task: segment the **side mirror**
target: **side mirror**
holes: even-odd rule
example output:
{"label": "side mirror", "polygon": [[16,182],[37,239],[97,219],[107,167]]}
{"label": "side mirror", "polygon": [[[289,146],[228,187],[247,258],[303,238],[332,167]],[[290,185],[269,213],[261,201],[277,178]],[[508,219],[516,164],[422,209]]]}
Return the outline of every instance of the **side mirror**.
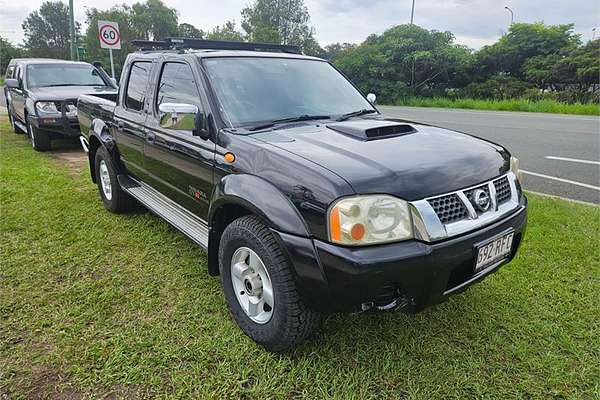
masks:
{"label": "side mirror", "polygon": [[174,103],[163,103],[159,105],[160,121],[160,126],[167,129],[190,131],[194,136],[198,136],[206,140],[209,136],[207,118],[204,112],[199,111],[198,107],[190,104]]}
{"label": "side mirror", "polygon": [[160,126],[167,129],[191,131],[195,131],[198,111],[198,107],[194,105],[175,103],[163,103],[159,105],[160,119]]}
{"label": "side mirror", "polygon": [[12,89],[16,89],[20,88],[19,82],[18,80],[13,78],[14,79],[6,79],[5,83],[7,88]]}
{"label": "side mirror", "polygon": [[368,93],[370,94],[366,94],[368,95],[366,96],[368,101],[373,104],[376,102],[376,95],[372,93]]}

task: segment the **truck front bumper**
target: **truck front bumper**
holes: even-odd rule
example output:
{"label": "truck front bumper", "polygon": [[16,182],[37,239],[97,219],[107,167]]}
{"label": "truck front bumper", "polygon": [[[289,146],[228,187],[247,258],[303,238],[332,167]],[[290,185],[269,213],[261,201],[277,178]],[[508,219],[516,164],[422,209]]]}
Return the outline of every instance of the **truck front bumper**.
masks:
{"label": "truck front bumper", "polygon": [[[428,306],[445,301],[449,296],[460,292],[494,272],[513,259],[524,236],[527,222],[527,201],[523,195],[521,203],[511,214],[484,227],[454,238],[434,243],[427,243],[415,240],[383,245],[356,248],[339,246],[318,240],[297,237],[274,231],[279,241],[287,250],[289,258],[295,269],[298,280],[298,286],[304,301],[312,308],[327,312],[358,310],[374,307],[384,308],[394,304],[402,304],[407,312],[417,312]],[[477,244],[511,231],[515,232],[512,247],[508,257],[493,264],[478,272],[474,271]]]}
{"label": "truck front bumper", "polygon": [[37,128],[51,133],[56,135],[56,137],[64,136],[69,137],[78,137],[80,134],[80,128],[77,116],[71,117],[64,115],[58,115],[54,116],[43,116],[45,117],[33,116],[29,117],[30,124]]}

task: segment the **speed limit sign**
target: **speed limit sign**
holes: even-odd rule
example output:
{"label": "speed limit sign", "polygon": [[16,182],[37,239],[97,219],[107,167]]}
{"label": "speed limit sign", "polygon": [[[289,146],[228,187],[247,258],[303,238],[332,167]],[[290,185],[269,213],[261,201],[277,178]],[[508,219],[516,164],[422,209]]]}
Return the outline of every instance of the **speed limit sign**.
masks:
{"label": "speed limit sign", "polygon": [[98,21],[98,27],[100,44],[101,48],[114,49],[118,50],[121,49],[121,39],[118,24],[119,23],[107,21]]}

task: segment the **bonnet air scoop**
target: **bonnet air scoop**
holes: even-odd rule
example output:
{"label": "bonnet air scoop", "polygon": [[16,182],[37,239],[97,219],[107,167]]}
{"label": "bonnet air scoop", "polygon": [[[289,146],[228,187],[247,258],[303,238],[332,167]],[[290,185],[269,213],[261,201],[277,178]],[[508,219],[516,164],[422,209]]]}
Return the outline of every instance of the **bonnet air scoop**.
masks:
{"label": "bonnet air scoop", "polygon": [[349,121],[327,124],[327,128],[362,141],[368,141],[400,136],[417,132],[417,131],[413,126],[392,121],[380,120],[349,120]]}

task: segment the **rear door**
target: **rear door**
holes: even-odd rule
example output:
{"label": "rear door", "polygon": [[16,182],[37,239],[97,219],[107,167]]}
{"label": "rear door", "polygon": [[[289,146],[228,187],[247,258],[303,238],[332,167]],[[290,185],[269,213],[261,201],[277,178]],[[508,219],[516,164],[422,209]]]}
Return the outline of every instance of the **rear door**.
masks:
{"label": "rear door", "polygon": [[130,174],[143,179],[145,173],[143,153],[147,130],[145,126],[147,111],[147,92],[153,67],[153,61],[145,59],[132,61],[127,71],[127,76],[119,98],[119,103],[115,109],[114,118],[113,136],[118,144],[121,160]]}
{"label": "rear door", "polygon": [[213,172],[215,144],[211,139],[201,139],[190,131],[167,129],[160,127],[158,106],[162,103],[170,103],[191,104],[206,112],[206,102],[201,98],[202,89],[200,77],[188,62],[178,59],[164,61],[160,67],[157,81],[154,87],[152,110],[148,115],[147,126],[149,131],[145,149],[145,163],[151,185],[176,202],[203,219],[207,218],[209,202],[213,186]]}

